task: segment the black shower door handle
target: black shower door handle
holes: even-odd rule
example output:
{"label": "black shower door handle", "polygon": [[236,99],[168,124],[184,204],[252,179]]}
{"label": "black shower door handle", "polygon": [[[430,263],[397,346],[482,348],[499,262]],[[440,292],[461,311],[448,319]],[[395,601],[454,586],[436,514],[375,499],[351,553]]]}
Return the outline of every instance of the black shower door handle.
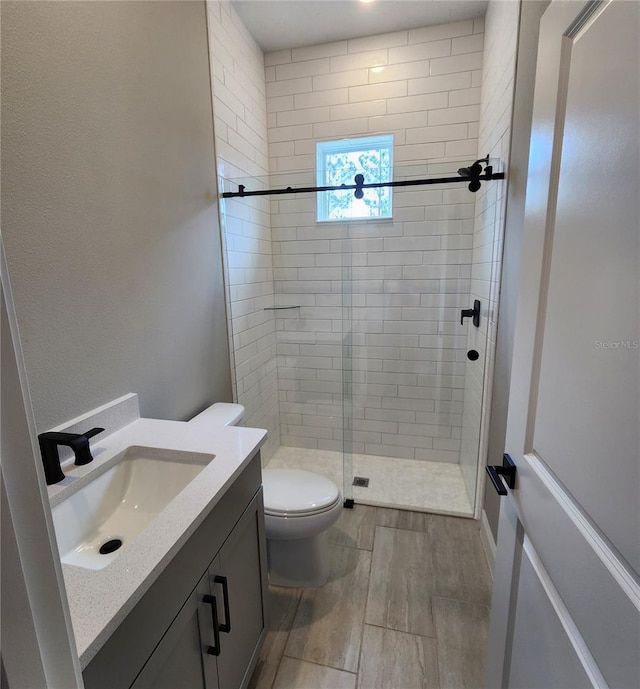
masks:
{"label": "black shower door handle", "polygon": [[473,325],[478,328],[480,324],[480,310],[481,306],[480,301],[476,299],[472,309],[462,309],[461,314],[460,323],[464,325],[464,319],[468,317],[472,318]]}
{"label": "black shower door handle", "polygon": [[485,468],[495,488],[499,495],[504,496],[508,494],[507,490],[502,479],[503,476],[509,489],[515,489],[516,468],[515,464],[509,455],[505,453],[503,456],[503,462],[502,466],[498,465],[490,465]]}

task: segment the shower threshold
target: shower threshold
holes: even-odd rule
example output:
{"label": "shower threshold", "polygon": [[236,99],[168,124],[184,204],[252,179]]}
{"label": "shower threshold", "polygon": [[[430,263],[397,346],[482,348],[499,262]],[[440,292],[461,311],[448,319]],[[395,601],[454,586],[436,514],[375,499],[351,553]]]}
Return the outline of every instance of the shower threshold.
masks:
{"label": "shower threshold", "polygon": [[[353,454],[352,459],[352,473],[348,480],[350,484],[353,476],[370,478],[368,487],[353,486],[352,495],[356,503],[377,506],[466,517],[473,517],[473,508],[470,502],[459,465],[454,463],[420,461],[370,455]],[[268,463],[268,468],[291,468],[302,469],[325,475],[343,489],[343,452],[281,446]]]}

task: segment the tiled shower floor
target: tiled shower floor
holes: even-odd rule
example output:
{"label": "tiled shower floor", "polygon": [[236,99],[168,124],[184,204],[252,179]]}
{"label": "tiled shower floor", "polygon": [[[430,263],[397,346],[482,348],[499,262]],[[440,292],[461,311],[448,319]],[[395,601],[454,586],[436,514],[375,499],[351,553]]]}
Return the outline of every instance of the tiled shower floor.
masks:
{"label": "tiled shower floor", "polygon": [[[353,476],[362,476],[370,479],[368,488],[353,487],[353,496],[357,504],[381,506],[462,516],[472,516],[473,510],[463,480],[459,464],[420,461],[368,455],[353,454]],[[343,454],[339,452],[281,446],[267,464],[269,468],[294,468],[312,471],[330,477],[343,491]]]}

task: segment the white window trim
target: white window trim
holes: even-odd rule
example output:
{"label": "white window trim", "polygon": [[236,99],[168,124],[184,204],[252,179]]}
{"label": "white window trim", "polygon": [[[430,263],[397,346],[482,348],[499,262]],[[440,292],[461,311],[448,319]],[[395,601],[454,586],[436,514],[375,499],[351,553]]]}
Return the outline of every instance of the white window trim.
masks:
{"label": "white window trim", "polygon": [[[342,153],[370,149],[379,149],[388,148],[391,172],[393,173],[393,150],[394,138],[393,134],[386,134],[348,139],[320,142],[316,142],[316,186],[327,186],[325,179],[325,155],[333,153]],[[393,199],[392,188],[389,188],[391,214],[387,216],[348,218],[328,218],[328,201],[327,192],[317,192],[317,209],[316,218],[317,222],[354,222],[388,220],[392,218],[393,208]],[[389,182],[394,178],[392,173]]]}

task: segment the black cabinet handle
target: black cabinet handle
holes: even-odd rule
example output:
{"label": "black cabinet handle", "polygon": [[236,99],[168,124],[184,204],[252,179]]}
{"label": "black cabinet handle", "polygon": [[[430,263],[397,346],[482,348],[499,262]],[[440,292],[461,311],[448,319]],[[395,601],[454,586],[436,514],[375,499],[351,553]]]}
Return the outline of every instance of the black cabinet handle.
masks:
{"label": "black cabinet handle", "polygon": [[228,586],[227,577],[220,575],[214,575],[214,582],[222,585],[223,591],[223,601],[225,617],[225,623],[218,626],[221,632],[229,633],[231,629],[230,609],[229,602]]}
{"label": "black cabinet handle", "polygon": [[516,466],[509,454],[503,454],[503,465],[490,465],[485,468],[495,488],[499,495],[503,496],[509,494],[504,484],[501,477],[504,477],[507,485],[511,489],[515,489]]}
{"label": "black cabinet handle", "polygon": [[220,639],[219,635],[220,627],[217,612],[217,604],[216,597],[208,594],[203,596],[203,602],[211,605],[214,639],[214,646],[207,646],[207,652],[209,655],[218,656],[220,655]]}

